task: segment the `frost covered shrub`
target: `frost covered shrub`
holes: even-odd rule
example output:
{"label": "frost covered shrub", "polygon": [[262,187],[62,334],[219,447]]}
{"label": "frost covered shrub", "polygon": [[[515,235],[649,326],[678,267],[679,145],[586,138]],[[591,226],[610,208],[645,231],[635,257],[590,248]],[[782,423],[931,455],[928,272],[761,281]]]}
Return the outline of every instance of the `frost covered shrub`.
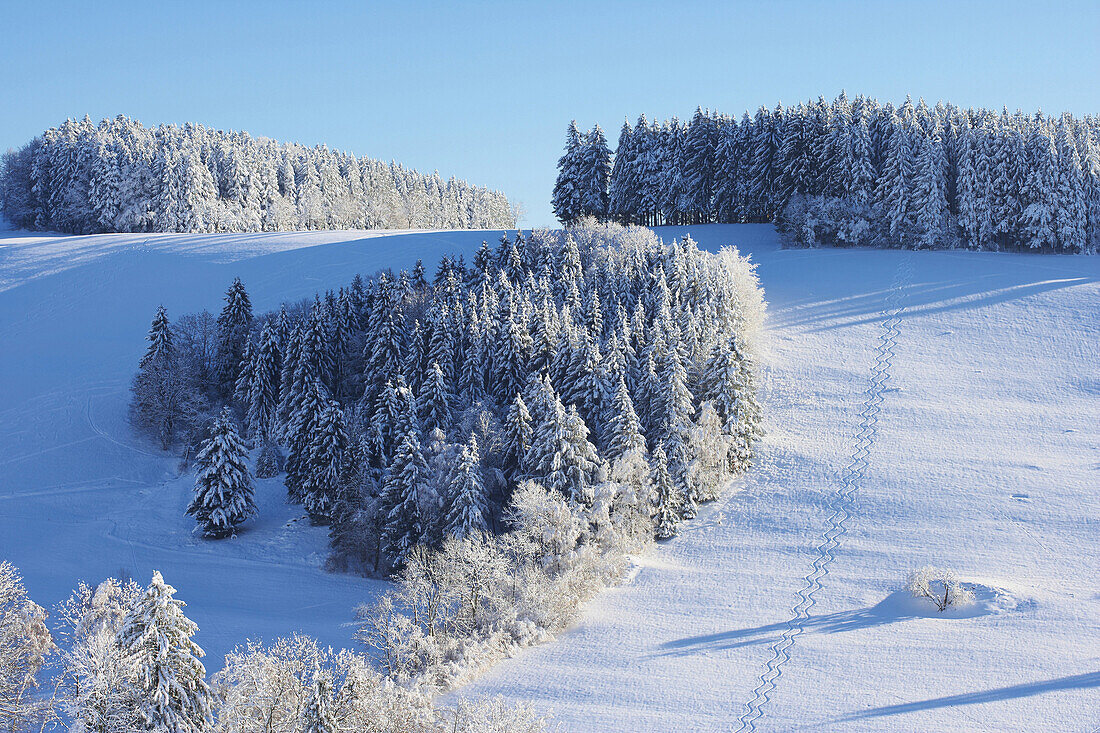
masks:
{"label": "frost covered shrub", "polygon": [[[225,668],[213,677],[216,719],[213,729],[219,733],[297,733],[304,730],[339,730],[376,732],[435,731],[435,717],[430,698],[420,692],[398,686],[374,670],[364,658],[347,650],[336,651],[321,647],[309,637],[295,636],[278,640],[268,647],[252,641],[227,655]],[[332,728],[308,727],[320,717],[327,718]]]}
{"label": "frost covered shrub", "polygon": [[361,626],[356,638],[375,650],[383,671],[396,680],[449,688],[514,649],[543,641],[572,622],[581,604],[603,588],[621,578],[627,566],[626,553],[642,549],[652,538],[651,506],[638,500],[645,488],[607,482],[594,487],[591,506],[568,500],[561,494],[528,480],[517,488],[505,516],[512,530],[502,535],[477,534],[446,540],[438,552],[418,546],[397,577],[398,589],[358,610]]}
{"label": "frost covered shrub", "polygon": [[55,651],[54,641],[45,623],[46,614],[43,609],[28,598],[20,576],[14,567],[6,561],[0,563],[0,727],[16,731],[48,715],[48,708],[36,697],[37,675],[49,656]]}
{"label": "frost covered shrub", "polygon": [[964,607],[970,605],[974,602],[973,594],[969,590],[962,587],[953,571],[929,566],[925,566],[911,573],[907,582],[907,589],[913,597],[927,599],[933,603],[938,611],[942,612],[951,607]]}
{"label": "frost covered shrub", "polygon": [[883,219],[877,210],[869,205],[842,198],[797,194],[792,196],[787,205],[776,217],[776,228],[788,245],[806,247],[831,246],[868,246],[882,243],[880,237],[883,230]]}

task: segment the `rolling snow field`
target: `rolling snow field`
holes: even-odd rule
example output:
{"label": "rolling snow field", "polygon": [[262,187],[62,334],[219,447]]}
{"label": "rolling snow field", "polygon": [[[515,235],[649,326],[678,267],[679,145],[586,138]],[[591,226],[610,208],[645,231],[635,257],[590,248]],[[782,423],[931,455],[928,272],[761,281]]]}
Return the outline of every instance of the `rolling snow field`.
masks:
{"label": "rolling snow field", "polygon": [[[687,231],[708,250],[733,243],[756,262],[770,308],[760,377],[766,429],[756,466],[725,499],[704,509],[677,537],[639,558],[630,581],[597,597],[562,638],[504,661],[449,697],[495,695],[536,704],[569,731],[1096,731],[1100,725],[1100,258],[955,252],[782,250],[770,224],[658,228],[666,242]],[[288,504],[280,478],[257,482],[258,515],[235,540],[204,541],[185,512],[194,477],[177,473],[177,460],[133,435],[127,423],[128,390],[155,307],[163,303],[172,318],[205,308],[218,313],[226,286],[239,274],[258,313],[389,266],[408,267],[422,257],[430,273],[445,252],[471,256],[483,238],[495,243],[501,232],[373,232],[291,234],[46,236],[0,232],[0,556],[20,568],[32,599],[48,607],[66,597],[77,581],[128,573],[144,585],[158,568],[186,603],[211,673],[236,643],[301,631],[335,646],[351,645],[353,609],[386,583],[321,571],[328,535]],[[952,568],[976,592],[976,605],[943,615],[902,592],[907,573],[927,563]]]}

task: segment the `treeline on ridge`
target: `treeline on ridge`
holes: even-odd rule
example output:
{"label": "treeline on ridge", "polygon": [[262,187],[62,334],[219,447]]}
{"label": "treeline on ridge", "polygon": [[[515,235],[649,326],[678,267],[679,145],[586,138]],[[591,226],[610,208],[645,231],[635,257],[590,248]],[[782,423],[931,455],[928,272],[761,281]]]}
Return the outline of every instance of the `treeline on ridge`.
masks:
{"label": "treeline on ridge", "polygon": [[403,167],[318,146],[311,147],[250,136],[247,132],[225,132],[190,123],[147,128],[137,121],[121,116],[95,124],[89,119],[67,121],[44,132],[22,148],[5,154],[0,169],[0,210],[13,225],[21,228],[83,234],[105,232],[244,232],[334,229],[410,228],[472,229],[513,227],[516,219],[505,195],[455,179],[444,180],[437,174],[423,174]]}
{"label": "treeline on ridge", "polygon": [[563,223],[585,216],[643,225],[755,222],[773,222],[791,243],[807,246],[869,244],[892,247],[1015,250],[1067,253],[1095,252],[1100,246],[1100,122],[1094,115],[1081,118],[960,107],[942,102],[932,107],[908,98],[899,107],[861,96],[850,99],[843,93],[830,103],[823,99],[734,117],[698,109],[691,121],[648,122],[643,115],[634,126],[624,122],[613,157],[599,126],[586,133],[571,124],[553,195],[554,212]]}

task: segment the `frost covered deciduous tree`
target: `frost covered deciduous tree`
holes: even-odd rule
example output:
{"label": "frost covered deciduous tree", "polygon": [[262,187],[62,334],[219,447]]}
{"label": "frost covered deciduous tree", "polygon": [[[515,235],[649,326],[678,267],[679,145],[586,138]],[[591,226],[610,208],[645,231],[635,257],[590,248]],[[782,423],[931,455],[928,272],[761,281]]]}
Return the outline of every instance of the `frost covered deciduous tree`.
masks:
{"label": "frost covered deciduous tree", "polygon": [[56,648],[46,623],[46,612],[28,598],[20,576],[14,567],[6,561],[0,561],[0,724],[6,729],[16,731],[33,725],[49,715],[49,709],[37,695],[38,673]]}

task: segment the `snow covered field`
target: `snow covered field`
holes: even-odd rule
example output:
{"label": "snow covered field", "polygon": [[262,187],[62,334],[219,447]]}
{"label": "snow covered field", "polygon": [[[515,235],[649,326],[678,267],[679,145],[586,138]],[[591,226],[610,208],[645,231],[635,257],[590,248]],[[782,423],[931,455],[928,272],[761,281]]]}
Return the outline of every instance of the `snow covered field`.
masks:
{"label": "snow covered field", "polygon": [[[694,237],[709,248],[732,242],[754,255],[769,302],[772,336],[764,382],[767,429],[759,464],[741,489],[646,559],[632,583],[601,595],[565,638],[504,662],[459,694],[502,694],[556,711],[566,730],[647,731],[737,730],[748,713],[776,644],[786,631],[795,638],[757,720],[743,730],[1094,731],[1100,724],[1100,380],[1100,259],[949,252],[779,250],[769,225],[692,227]],[[943,619],[898,593],[909,571],[928,562],[950,567],[978,586],[978,616]],[[882,312],[900,272],[902,311],[876,423],[869,426],[865,470],[850,468],[884,329]],[[835,508],[851,512],[808,618],[788,631],[788,621],[817,559]],[[666,240],[686,229],[658,229]]]}
{"label": "snow covered field", "polygon": [[[753,254],[769,301],[771,330],[764,380],[768,430],[759,464],[740,492],[709,508],[676,539],[643,558],[634,580],[599,597],[564,638],[507,660],[459,693],[530,700],[560,718],[564,730],[730,730],[757,717],[755,730],[1093,730],[1100,725],[1100,401],[1100,258],[891,251],[779,250],[770,224],[658,229],[667,240],[688,229],[708,249],[732,243]],[[216,312],[232,276],[241,275],[258,312],[388,266],[434,265],[444,252],[472,254],[482,239],[496,240],[500,232],[320,232],[307,234],[34,236],[7,233],[0,240],[0,555],[21,568],[31,597],[46,606],[63,599],[76,582],[127,572],[143,583],[159,568],[187,604],[212,671],[236,642],[301,630],[333,645],[349,645],[351,609],[383,584],[319,571],[327,537],[284,503],[281,481],[259,482],[260,517],[237,540],[203,542],[184,513],[192,478],[176,476],[175,462],[132,436],[125,417],[129,385],[155,305],[163,303],[172,317],[205,308]],[[953,568],[977,587],[978,607],[950,619],[925,611],[898,592],[909,570],[929,562]],[[793,611],[802,589],[815,603],[797,620]],[[896,323],[884,323],[883,308],[900,307]]]}
{"label": "snow covered field", "polygon": [[193,475],[177,478],[176,461],[132,434],[127,419],[130,379],[144,350],[144,337],[156,305],[163,302],[172,318],[205,308],[218,312],[226,288],[237,274],[244,280],[258,313],[350,281],[356,271],[368,275],[385,266],[411,267],[419,257],[432,269],[443,253],[463,252],[468,260],[484,238],[495,242],[502,232],[338,232],[199,236],[166,234],[59,237],[0,232],[0,420],[0,555],[21,568],[31,597],[47,608],[66,597],[79,579],[95,582],[124,571],[146,585],[154,569],[161,570],[201,629],[195,640],[208,652],[207,669],[220,670],[223,654],[248,637],[268,639],[300,630],[334,646],[351,646],[353,610],[384,583],[320,571],[327,549],[327,530],[309,526],[300,507],[287,506],[281,479],[256,482],[259,516],[237,540],[204,541],[184,512],[192,492]]}

